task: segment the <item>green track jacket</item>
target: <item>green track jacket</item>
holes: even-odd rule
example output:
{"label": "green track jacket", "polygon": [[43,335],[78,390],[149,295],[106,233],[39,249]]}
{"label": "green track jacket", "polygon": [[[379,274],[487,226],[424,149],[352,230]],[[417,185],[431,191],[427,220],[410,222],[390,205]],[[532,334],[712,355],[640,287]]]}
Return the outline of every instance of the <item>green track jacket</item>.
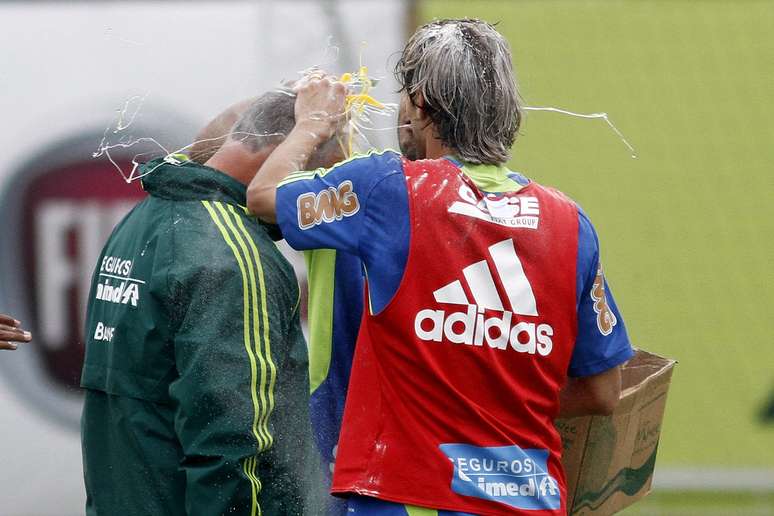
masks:
{"label": "green track jacket", "polygon": [[299,290],[293,270],[274,245],[272,228],[245,214],[245,186],[215,169],[168,159],[145,164],[143,186],[149,194],[115,229],[99,259],[92,282],[86,324],[86,354],[81,383],[86,392],[82,422],[82,441],[88,515],[299,515],[320,513],[322,483],[308,419],[308,356],[299,321]]}

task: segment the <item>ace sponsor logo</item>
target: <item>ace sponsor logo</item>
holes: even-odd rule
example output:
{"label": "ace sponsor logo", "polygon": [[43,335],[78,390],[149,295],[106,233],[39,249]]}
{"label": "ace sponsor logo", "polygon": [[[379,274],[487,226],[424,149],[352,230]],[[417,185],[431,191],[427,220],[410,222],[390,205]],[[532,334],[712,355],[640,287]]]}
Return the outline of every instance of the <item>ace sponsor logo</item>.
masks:
{"label": "ace sponsor logo", "polygon": [[335,187],[331,187],[316,194],[312,193],[303,194],[297,198],[298,223],[301,230],[306,230],[322,223],[328,223],[341,220],[356,214],[361,209],[357,195],[353,190],[352,182],[347,180]]}
{"label": "ace sponsor logo", "polygon": [[133,262],[130,260],[123,259],[119,257],[105,256],[102,261],[100,267],[100,274],[116,274],[122,276],[128,276],[132,270]]}
{"label": "ace sponsor logo", "polygon": [[480,199],[471,188],[463,184],[459,189],[458,193],[461,200],[455,202],[449,207],[448,212],[474,218],[507,227],[516,228],[538,229],[540,210],[538,197],[514,194],[486,194]]}
{"label": "ace sponsor logo", "polygon": [[97,288],[96,299],[117,304],[130,305],[135,308],[138,306],[139,294],[139,286],[135,283],[122,282],[117,285],[110,285],[109,280],[105,280],[105,283],[101,283],[97,284]]}

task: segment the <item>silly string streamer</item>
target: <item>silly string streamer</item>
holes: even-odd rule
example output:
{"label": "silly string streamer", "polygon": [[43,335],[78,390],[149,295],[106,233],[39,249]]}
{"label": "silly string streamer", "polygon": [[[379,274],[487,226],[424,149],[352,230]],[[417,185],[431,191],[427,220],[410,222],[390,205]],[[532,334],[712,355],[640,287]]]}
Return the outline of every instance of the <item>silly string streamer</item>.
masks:
{"label": "silly string streamer", "polygon": [[[384,128],[376,128],[373,116],[381,116],[396,120],[398,108],[397,104],[378,101],[372,94],[380,80],[369,76],[367,66],[361,65],[357,71],[344,73],[339,79],[349,90],[345,103],[345,117],[348,130],[336,136],[345,156],[350,157],[357,153],[368,151],[373,147],[363,131],[395,130],[400,126],[394,125]],[[117,113],[116,121],[106,129],[97,150],[92,154],[93,158],[106,157],[121,175],[126,182],[130,183],[153,172],[155,168],[139,173],[140,159],[150,153],[146,152],[135,155],[132,160],[132,169],[127,175],[109,153],[114,149],[128,149],[142,143],[149,143],[158,147],[167,162],[178,164],[190,162],[185,152],[196,144],[205,141],[215,141],[224,137],[273,136],[277,135],[256,135],[231,132],[222,136],[192,143],[176,150],[167,149],[152,137],[132,138],[125,134],[119,137],[117,144],[108,142],[111,135],[120,135],[130,129],[148,94],[129,98]],[[551,112],[586,119],[603,119],[629,150],[632,158],[637,158],[636,151],[623,134],[611,121],[607,113],[582,114],[555,107],[541,107],[525,106],[524,111]]]}

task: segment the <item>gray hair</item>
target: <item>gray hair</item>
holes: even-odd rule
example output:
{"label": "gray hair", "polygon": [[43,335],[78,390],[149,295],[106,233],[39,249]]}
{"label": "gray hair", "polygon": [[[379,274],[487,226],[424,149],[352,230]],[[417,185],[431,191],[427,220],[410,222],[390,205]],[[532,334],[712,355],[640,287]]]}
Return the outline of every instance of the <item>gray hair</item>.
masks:
{"label": "gray hair", "polygon": [[513,71],[510,48],[507,42],[492,25],[477,19],[448,19],[434,21],[422,26],[411,38],[404,49],[395,70],[398,82],[414,104],[417,93],[424,99],[424,109],[434,124],[443,143],[457,152],[459,158],[467,162],[486,164],[501,164],[507,161],[522,119],[522,106]]}
{"label": "gray hair", "polygon": [[[231,138],[244,144],[253,152],[257,152],[269,146],[280,145],[295,127],[295,111],[296,93],[284,86],[264,94],[255,99],[240,117],[234,125],[231,132]],[[307,161],[307,166],[313,169],[329,165],[329,162],[335,161],[341,147],[336,137],[332,137],[316,148]]]}
{"label": "gray hair", "polygon": [[254,100],[234,124],[231,135],[232,139],[240,141],[254,152],[258,151],[267,146],[279,144],[291,131],[295,124],[295,94],[289,90],[281,88],[276,90],[265,93]]}

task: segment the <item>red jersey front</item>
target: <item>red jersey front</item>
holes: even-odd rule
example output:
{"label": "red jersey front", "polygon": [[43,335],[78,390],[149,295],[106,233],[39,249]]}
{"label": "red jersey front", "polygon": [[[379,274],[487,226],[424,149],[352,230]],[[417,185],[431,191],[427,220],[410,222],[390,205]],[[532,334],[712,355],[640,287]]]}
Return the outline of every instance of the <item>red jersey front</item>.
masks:
{"label": "red jersey front", "polygon": [[365,314],[355,354],[333,482],[333,493],[354,493],[406,504],[486,515],[517,514],[554,515],[565,514],[566,488],[560,459],[561,441],[553,422],[559,410],[559,392],[565,381],[576,335],[576,266],[578,230],[578,207],[559,192],[531,183],[513,194],[484,194],[448,160],[404,161],[411,216],[411,245],[403,280],[391,303],[377,315]]}

